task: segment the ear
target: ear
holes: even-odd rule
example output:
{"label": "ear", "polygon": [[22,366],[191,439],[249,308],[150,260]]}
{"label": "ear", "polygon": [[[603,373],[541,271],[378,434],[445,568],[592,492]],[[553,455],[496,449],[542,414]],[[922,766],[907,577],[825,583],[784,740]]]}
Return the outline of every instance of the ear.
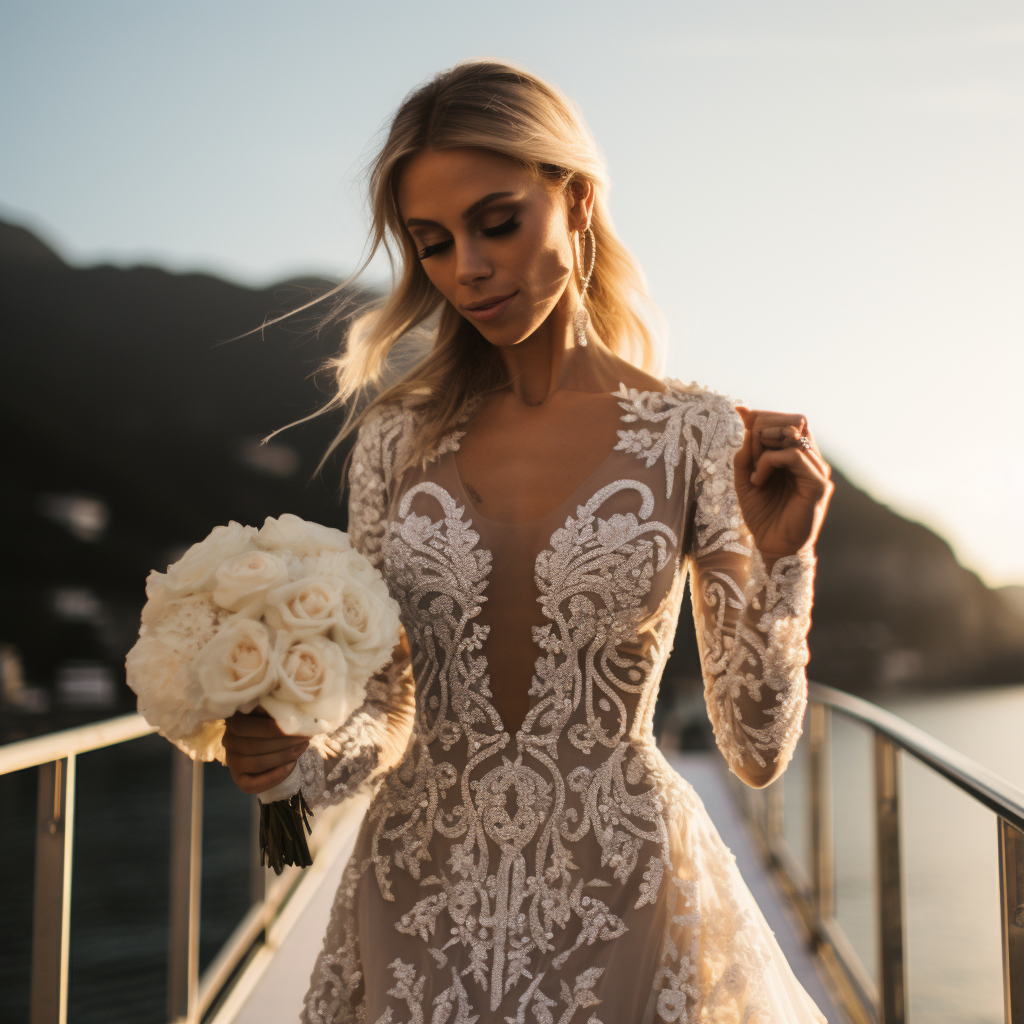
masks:
{"label": "ear", "polygon": [[566,191],[568,207],[568,225],[570,231],[584,231],[590,226],[596,192],[593,183],[588,179],[580,177],[574,177],[570,182]]}

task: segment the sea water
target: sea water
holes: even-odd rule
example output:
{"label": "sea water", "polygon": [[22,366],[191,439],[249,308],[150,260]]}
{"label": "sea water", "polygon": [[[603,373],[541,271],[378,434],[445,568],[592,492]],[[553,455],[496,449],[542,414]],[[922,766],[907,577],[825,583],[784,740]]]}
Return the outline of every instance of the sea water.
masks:
{"label": "sea water", "polygon": [[[903,880],[906,911],[906,956],[910,1020],[917,1024],[1002,1024],[1004,1018],[996,815],[913,757],[902,754],[900,803]],[[873,743],[871,730],[837,713],[832,716],[832,789],[835,850],[836,917],[871,976],[878,978]],[[876,702],[1024,789],[1024,684],[882,699]],[[809,870],[806,803],[807,722],[804,737],[783,779],[786,809],[786,837],[798,860]]]}

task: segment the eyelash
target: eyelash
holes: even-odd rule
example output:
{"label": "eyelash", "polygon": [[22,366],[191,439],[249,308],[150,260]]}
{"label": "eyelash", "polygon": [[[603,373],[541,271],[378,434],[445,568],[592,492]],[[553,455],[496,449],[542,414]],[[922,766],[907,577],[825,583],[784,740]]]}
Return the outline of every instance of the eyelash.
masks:
{"label": "eyelash", "polygon": [[[506,221],[492,228],[481,229],[484,236],[494,237],[506,234],[518,228],[520,224],[513,215]],[[417,253],[418,257],[421,261],[444,251],[451,244],[451,240],[446,240],[426,247]]]}

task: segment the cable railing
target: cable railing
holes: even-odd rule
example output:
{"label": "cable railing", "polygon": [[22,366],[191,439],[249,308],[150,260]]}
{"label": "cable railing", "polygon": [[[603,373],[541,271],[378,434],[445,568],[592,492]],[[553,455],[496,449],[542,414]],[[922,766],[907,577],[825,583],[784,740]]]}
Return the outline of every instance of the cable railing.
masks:
{"label": "cable railing", "polygon": [[[1004,1013],[1006,1024],[1024,1023],[1024,791],[920,729],[871,702],[814,681],[809,686],[807,815],[810,875],[803,869],[784,837],[784,776],[759,791],[733,781],[765,859],[806,926],[812,947],[831,980],[848,1015],[858,1024],[905,1024],[907,1017],[906,902],[902,884],[901,853],[901,759],[907,753],[995,813],[998,859]],[[875,897],[879,958],[876,978],[865,967],[836,918],[831,789],[831,717],[838,712],[872,730],[874,755]]]}
{"label": "cable railing", "polygon": [[[820,683],[810,683],[808,712],[809,768],[808,804],[810,875],[801,867],[784,837],[784,778],[759,791],[734,782],[763,854],[807,928],[811,944],[854,1024],[905,1024],[907,1012],[905,899],[901,878],[901,753],[910,754],[996,814],[1001,915],[1005,1021],[1024,1022],[1024,791],[920,729],[872,703]],[[277,878],[260,866],[257,841],[258,809],[254,800],[250,846],[251,908],[205,971],[198,971],[202,840],[203,765],[175,750],[172,776],[167,1018],[171,1024],[198,1024],[223,997],[241,965],[255,948],[268,942],[274,925],[312,896],[315,875],[290,866]],[[75,803],[76,759],[82,753],[121,744],[156,732],[140,715],[132,714],[0,747],[0,775],[37,767],[39,776],[37,811],[31,973],[30,1024],[66,1024]],[[831,714],[840,713],[871,728],[874,740],[874,797],[877,873],[876,900],[880,957],[877,979],[866,970],[836,918],[830,769]],[[323,847],[344,813],[341,805],[317,811],[310,852]]]}
{"label": "cable railing", "polygon": [[[30,1024],[66,1024],[67,1019],[77,756],[81,754],[131,741],[156,732],[139,714],[128,715],[0,746],[0,775],[38,767],[38,785],[30,990]],[[173,1024],[198,1024],[219,999],[239,967],[254,948],[262,943],[286,907],[303,901],[303,869],[288,867],[278,878],[261,865],[258,850],[258,807],[254,799],[250,844],[250,908],[206,970],[199,972],[199,941],[202,853],[203,764],[174,749],[172,770],[167,985],[167,1020]],[[343,814],[341,807],[319,808],[308,846],[315,856]],[[305,882],[317,882],[315,875],[306,875]]]}

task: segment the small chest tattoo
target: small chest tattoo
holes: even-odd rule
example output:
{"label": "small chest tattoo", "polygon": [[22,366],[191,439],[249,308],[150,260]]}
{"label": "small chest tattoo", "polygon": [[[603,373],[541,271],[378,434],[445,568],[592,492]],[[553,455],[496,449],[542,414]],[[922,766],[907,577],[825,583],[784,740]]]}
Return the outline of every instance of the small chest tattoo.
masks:
{"label": "small chest tattoo", "polygon": [[471,484],[466,483],[465,486],[467,492],[475,503],[479,504],[483,502],[483,499]]}

